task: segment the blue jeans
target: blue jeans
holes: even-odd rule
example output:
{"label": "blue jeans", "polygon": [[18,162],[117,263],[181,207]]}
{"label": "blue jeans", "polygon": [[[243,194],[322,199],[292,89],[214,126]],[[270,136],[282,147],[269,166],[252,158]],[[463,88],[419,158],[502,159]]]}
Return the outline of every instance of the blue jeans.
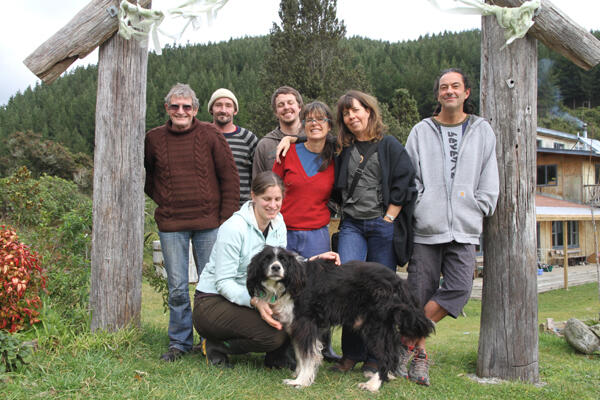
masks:
{"label": "blue jeans", "polygon": [[[345,215],[340,226],[339,237],[339,253],[342,263],[354,260],[377,262],[395,271],[397,263],[393,246],[393,223],[384,221],[381,217],[365,220],[359,220]],[[360,335],[353,328],[344,326],[342,332],[342,350],[344,357],[357,361],[365,361],[376,362],[375,358],[368,351]]]}
{"label": "blue jeans", "polygon": [[193,345],[193,333],[192,312],[189,295],[189,242],[192,241],[196,266],[199,277],[208,259],[217,236],[218,228],[204,230],[195,230],[175,232],[159,232],[159,234],[167,278],[168,288],[169,324],[168,328],[169,342],[169,348],[176,348],[185,352],[190,351]]}
{"label": "blue jeans", "polygon": [[306,258],[326,252],[330,250],[330,239],[328,226],[323,227],[315,230],[287,230],[287,249],[295,252]]}

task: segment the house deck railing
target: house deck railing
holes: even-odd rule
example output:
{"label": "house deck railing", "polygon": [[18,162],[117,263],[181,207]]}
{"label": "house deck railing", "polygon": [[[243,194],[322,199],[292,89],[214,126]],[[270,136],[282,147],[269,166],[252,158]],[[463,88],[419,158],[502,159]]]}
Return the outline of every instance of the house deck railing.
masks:
{"label": "house deck railing", "polygon": [[583,201],[584,203],[592,206],[596,206],[600,207],[600,185],[583,185]]}

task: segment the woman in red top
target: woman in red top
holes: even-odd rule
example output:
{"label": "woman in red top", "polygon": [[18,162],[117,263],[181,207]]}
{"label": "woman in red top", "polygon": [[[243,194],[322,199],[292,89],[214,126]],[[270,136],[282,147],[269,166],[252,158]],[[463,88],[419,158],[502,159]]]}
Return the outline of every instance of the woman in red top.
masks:
{"label": "woman in red top", "polygon": [[[336,145],[330,133],[332,126],[331,112],[327,105],[321,102],[315,101],[305,106],[302,116],[307,142],[293,144],[281,162],[274,164],[273,171],[283,179],[286,192],[281,211],[287,228],[287,248],[307,258],[330,250],[330,241],[328,227],[330,220],[330,212],[327,206],[331,193],[334,181],[334,168],[333,157]],[[326,140],[329,135],[331,140]]]}
{"label": "woman in red top", "polygon": [[[329,201],[334,182],[334,167],[333,158],[336,148],[335,139],[330,134],[332,127],[332,113],[327,105],[318,101],[305,105],[301,116],[306,136],[306,142],[302,143],[292,144],[285,157],[281,157],[281,163],[274,162],[273,171],[283,179],[286,194],[281,210],[287,229],[287,249],[295,252],[307,258],[330,250],[330,237],[328,227],[331,215],[327,205]],[[323,337],[323,355],[327,361],[337,361],[341,358],[331,349],[331,335],[328,331]]]}

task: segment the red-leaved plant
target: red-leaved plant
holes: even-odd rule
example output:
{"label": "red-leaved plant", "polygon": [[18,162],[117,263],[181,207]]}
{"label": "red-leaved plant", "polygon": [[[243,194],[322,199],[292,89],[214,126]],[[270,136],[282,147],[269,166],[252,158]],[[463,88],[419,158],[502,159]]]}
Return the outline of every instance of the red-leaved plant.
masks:
{"label": "red-leaved plant", "polygon": [[20,242],[15,231],[2,225],[0,229],[0,329],[7,330],[12,333],[23,329],[27,324],[31,325],[39,321],[38,317],[42,302],[39,295],[41,291],[45,289],[46,279],[39,263],[37,253],[30,250],[28,246]]}

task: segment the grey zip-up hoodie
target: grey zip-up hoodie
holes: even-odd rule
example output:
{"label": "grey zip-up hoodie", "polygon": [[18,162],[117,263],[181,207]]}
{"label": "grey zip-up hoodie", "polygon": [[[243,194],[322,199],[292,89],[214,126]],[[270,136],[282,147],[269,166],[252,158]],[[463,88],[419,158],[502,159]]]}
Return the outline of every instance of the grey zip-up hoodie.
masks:
{"label": "grey zip-up hoodie", "polygon": [[441,133],[438,127],[431,118],[424,119],[412,128],[406,144],[406,149],[415,167],[418,196],[414,214],[414,243],[433,244],[447,243],[454,240],[460,243],[478,244],[482,229],[483,217],[493,215],[499,192],[499,181],[495,148],[496,138],[489,123],[481,117],[471,115],[459,146],[455,177],[449,187],[445,177],[446,162]]}

